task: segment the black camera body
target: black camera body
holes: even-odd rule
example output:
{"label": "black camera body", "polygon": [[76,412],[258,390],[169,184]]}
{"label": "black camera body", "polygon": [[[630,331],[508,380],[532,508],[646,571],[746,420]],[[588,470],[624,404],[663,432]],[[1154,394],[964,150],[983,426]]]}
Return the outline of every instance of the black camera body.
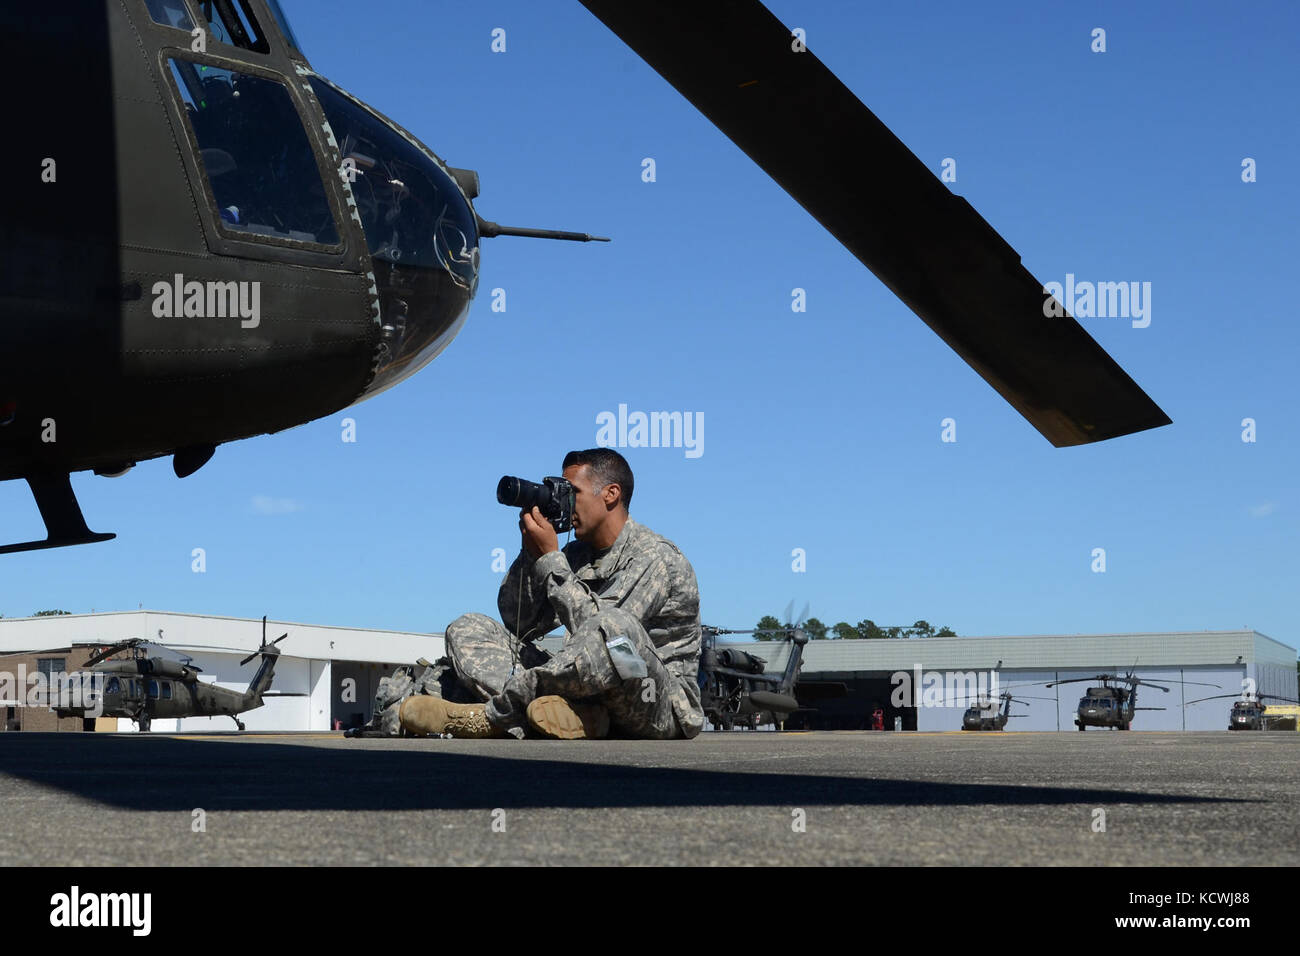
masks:
{"label": "black camera body", "polygon": [[505,476],[500,479],[497,489],[498,503],[530,511],[535,505],[550,522],[558,534],[571,530],[574,493],[573,485],[562,477],[548,476],[539,484],[511,476]]}

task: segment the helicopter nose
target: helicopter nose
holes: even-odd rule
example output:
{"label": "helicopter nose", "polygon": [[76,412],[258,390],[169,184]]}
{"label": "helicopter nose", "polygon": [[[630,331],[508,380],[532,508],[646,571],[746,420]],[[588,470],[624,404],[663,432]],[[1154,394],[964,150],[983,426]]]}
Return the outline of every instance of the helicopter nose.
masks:
{"label": "helicopter nose", "polygon": [[312,75],[309,80],[347,163],[349,182],[371,258],[375,297],[379,303],[381,335],[375,358],[375,370],[362,398],[377,394],[415,374],[446,348],[462,328],[478,284],[480,263],[478,221],[467,194],[476,191],[467,171],[454,171],[405,131],[320,76]]}

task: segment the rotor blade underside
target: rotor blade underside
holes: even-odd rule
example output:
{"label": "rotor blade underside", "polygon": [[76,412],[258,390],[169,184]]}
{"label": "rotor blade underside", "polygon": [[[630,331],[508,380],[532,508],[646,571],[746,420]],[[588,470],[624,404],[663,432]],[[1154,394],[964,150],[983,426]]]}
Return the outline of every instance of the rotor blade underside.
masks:
{"label": "rotor blade underside", "polygon": [[826,228],[1056,447],[1094,442],[1169,424],[1170,419],[1071,316],[1045,316],[1046,293],[1009,244],[962,198],[954,195],[812,52],[794,52],[790,31],[757,0],[664,0],[644,4],[615,0],[581,0],[582,4],[681,93]]}

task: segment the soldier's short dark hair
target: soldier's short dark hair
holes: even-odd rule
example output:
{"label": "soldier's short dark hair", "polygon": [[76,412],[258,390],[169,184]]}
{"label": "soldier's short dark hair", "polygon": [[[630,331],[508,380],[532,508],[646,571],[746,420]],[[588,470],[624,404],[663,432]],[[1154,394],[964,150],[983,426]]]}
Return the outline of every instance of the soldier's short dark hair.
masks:
{"label": "soldier's short dark hair", "polygon": [[603,447],[578,451],[571,451],[564,457],[563,468],[582,465],[589,466],[598,488],[602,489],[611,484],[619,484],[621,491],[621,500],[625,508],[629,508],[632,497],[634,481],[632,472],[625,458],[615,450]]}

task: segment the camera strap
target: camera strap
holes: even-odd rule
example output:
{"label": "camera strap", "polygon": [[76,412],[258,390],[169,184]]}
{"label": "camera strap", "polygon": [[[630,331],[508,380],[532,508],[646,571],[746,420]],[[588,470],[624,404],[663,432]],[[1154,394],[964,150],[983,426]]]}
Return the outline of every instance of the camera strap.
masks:
{"label": "camera strap", "polygon": [[[510,645],[511,649],[511,665],[510,676],[513,677],[518,668],[520,645],[523,639],[522,633],[518,635],[511,635]],[[522,624],[520,620],[522,609],[522,593],[524,586],[524,577],[521,573],[517,594],[516,627],[522,630]]]}
{"label": "camera strap", "polygon": [[[519,668],[520,660],[520,648],[526,637],[523,633],[510,635],[511,661],[510,677],[514,675]],[[525,576],[521,573],[518,585],[516,615],[515,621],[517,629],[523,630],[520,618],[522,613],[522,598]],[[564,547],[572,542],[573,538],[572,528],[569,529],[568,538],[560,549],[562,555]]]}

